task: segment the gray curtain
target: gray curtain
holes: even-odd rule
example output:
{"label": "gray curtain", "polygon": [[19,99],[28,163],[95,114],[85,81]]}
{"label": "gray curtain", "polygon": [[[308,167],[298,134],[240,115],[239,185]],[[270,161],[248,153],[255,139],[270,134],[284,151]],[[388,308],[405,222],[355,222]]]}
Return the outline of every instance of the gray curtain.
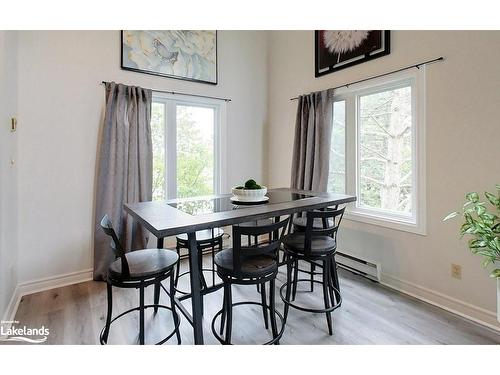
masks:
{"label": "gray curtain", "polygon": [[152,94],[151,90],[112,83],[106,83],[106,106],[102,137],[97,165],[98,171],[96,185],[94,242],[94,280],[102,280],[106,278],[107,268],[114,257],[110,248],[110,239],[102,230],[100,226],[101,218],[107,213],[113,223],[114,228],[124,248],[128,251],[146,247],[147,241],[147,232],[123,211],[123,204],[152,200],[152,146],[150,120],[151,114]]}
{"label": "gray curtain", "polygon": [[300,96],[298,102],[295,130],[291,176],[291,187],[293,188],[323,192],[327,189],[329,169],[329,161],[331,140],[332,124],[332,103],[333,94],[332,90],[320,91]]}

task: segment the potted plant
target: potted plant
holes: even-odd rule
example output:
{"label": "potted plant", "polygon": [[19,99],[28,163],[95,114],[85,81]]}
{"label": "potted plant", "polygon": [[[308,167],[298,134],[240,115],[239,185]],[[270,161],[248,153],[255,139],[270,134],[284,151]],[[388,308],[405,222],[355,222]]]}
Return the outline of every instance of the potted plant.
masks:
{"label": "potted plant", "polygon": [[265,196],[267,193],[267,187],[262,185],[257,184],[257,183],[254,179],[250,179],[245,182],[244,186],[239,186],[232,188],[232,192],[234,197],[236,197],[238,201],[261,201],[266,198]]}
{"label": "potted plant", "polygon": [[[487,192],[483,193],[490,204],[480,201],[480,197],[477,192],[473,192],[466,194],[466,200],[461,212],[452,212],[443,219],[447,220],[457,216],[462,216],[464,220],[460,230],[461,237],[465,235],[469,236],[468,246],[472,253],[482,256],[484,259],[482,263],[483,267],[487,267],[489,265],[500,266],[500,185],[496,184],[497,195]],[[500,323],[500,268],[494,268],[489,276],[497,279],[497,319]]]}

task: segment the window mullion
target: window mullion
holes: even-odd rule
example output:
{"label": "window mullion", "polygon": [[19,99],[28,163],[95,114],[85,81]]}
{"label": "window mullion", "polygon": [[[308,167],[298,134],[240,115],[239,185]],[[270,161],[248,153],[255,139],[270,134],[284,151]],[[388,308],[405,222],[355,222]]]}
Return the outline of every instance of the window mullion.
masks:
{"label": "window mullion", "polygon": [[167,103],[166,132],[166,164],[165,171],[166,169],[167,192],[167,199],[173,199],[177,197],[177,115],[176,117],[177,107],[176,102],[172,100],[168,100]]}
{"label": "window mullion", "polygon": [[356,160],[356,114],[355,95],[347,95],[346,102],[346,154],[346,194],[357,195],[356,188],[356,175],[357,171]]}

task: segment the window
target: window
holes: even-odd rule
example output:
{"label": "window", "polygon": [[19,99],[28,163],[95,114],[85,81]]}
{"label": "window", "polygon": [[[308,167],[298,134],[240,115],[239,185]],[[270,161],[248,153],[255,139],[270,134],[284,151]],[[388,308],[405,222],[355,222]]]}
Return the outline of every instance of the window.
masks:
{"label": "window", "polygon": [[333,106],[333,122],[328,190],[332,192],[356,195],[358,199],[355,206],[351,207],[346,217],[351,219],[424,234],[425,230],[425,156],[423,151],[424,133],[423,109],[424,103],[423,97],[425,68],[421,68],[415,72],[406,72],[366,82],[361,85],[336,91]]}
{"label": "window", "polygon": [[181,99],[177,96],[164,94],[153,95],[151,123],[153,148],[153,200],[158,200],[200,196],[217,194],[225,189],[224,183],[225,179],[222,166],[225,152],[224,129],[225,102],[209,99],[190,97]]}

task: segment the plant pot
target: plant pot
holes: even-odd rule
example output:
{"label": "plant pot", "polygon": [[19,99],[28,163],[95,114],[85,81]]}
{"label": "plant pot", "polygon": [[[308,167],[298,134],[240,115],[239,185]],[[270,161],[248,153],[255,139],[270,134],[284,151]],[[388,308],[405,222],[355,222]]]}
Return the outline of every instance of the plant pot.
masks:
{"label": "plant pot", "polygon": [[267,193],[267,187],[263,185],[261,189],[240,189],[232,188],[232,194],[236,197],[241,201],[258,201],[263,200],[265,196]]}

